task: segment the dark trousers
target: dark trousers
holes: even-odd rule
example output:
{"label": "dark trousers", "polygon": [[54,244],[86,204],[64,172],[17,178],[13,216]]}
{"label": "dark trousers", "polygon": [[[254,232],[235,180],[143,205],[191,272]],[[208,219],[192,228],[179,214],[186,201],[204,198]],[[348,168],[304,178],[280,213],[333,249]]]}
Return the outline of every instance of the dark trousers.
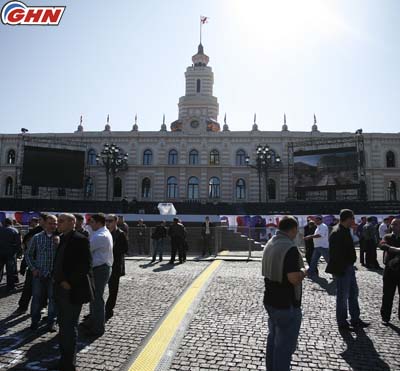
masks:
{"label": "dark trousers", "polygon": [[22,293],[19,301],[18,306],[20,309],[27,310],[32,296],[32,273],[30,269],[26,269],[25,275],[25,279]]}
{"label": "dark trousers", "polygon": [[365,240],[366,258],[366,263],[367,267],[374,268],[378,265],[377,258],[377,247],[376,243],[372,240],[367,240],[366,242]]}
{"label": "dark trousers", "polygon": [[179,260],[181,263],[185,260],[186,260],[186,254],[184,246],[184,242],[182,238],[178,238],[175,237],[171,238],[171,262],[174,262],[176,257],[176,253],[178,252]]}
{"label": "dark trousers", "polygon": [[211,246],[212,238],[211,234],[205,234],[203,237],[203,246],[202,253],[203,257],[207,251],[210,256],[212,252],[211,250]]}
{"label": "dark trousers", "polygon": [[113,314],[113,308],[114,310],[116,304],[119,287],[120,277],[121,276],[117,273],[112,272],[110,278],[108,282],[109,294],[106,304],[105,309],[105,313],[106,317],[114,315]]}
{"label": "dark trousers", "polygon": [[15,288],[16,279],[15,274],[16,276],[15,256],[14,255],[6,254],[0,254],[0,267],[2,271],[3,269],[4,264],[6,268],[7,290],[11,290]]}
{"label": "dark trousers", "polygon": [[55,287],[55,299],[57,304],[58,310],[59,338],[59,347],[61,355],[60,362],[60,370],[65,371],[76,371],[76,366],[77,343],[78,331],[78,326],[79,316],[82,308],[82,304],[75,304],[71,303],[69,290],[66,290],[59,286]]}
{"label": "dark trousers", "polygon": [[41,317],[41,311],[43,302],[43,298],[46,292],[48,300],[48,317],[47,319],[48,325],[52,325],[55,321],[56,317],[56,307],[54,297],[54,287],[53,283],[52,278],[48,277],[32,277],[32,295],[31,310],[32,324],[38,325]]}
{"label": "dark trousers", "polygon": [[365,241],[364,239],[360,239],[359,243],[360,247],[360,262],[363,266],[365,263],[366,247]]}
{"label": "dark trousers", "polygon": [[[394,297],[397,288],[399,295],[400,293],[400,272],[391,270],[387,266],[384,271],[383,278],[383,296],[382,300],[381,313],[382,319],[386,321],[390,321],[391,316]],[[399,299],[398,316],[400,320],[400,297]]]}
{"label": "dark trousers", "polygon": [[148,252],[146,248],[145,239],[146,238],[140,237],[137,240],[138,252],[140,255],[144,254],[148,254]]}

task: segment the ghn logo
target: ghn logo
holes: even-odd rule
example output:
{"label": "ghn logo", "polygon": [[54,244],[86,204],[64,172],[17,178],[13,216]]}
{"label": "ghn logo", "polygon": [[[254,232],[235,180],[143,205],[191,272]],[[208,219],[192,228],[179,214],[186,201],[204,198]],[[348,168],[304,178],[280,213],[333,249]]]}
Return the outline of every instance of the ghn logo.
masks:
{"label": "ghn logo", "polygon": [[10,1],[3,6],[1,13],[1,20],[3,24],[14,25],[51,25],[55,26],[58,25],[66,7],[64,6],[29,6],[19,1]]}

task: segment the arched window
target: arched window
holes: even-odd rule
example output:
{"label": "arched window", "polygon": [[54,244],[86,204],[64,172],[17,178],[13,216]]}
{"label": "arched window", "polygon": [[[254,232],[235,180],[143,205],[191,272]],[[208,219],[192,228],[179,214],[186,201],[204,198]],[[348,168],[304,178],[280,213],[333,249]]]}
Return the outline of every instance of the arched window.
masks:
{"label": "arched window", "polygon": [[153,155],[151,150],[149,149],[148,149],[144,151],[143,156],[143,165],[152,165],[153,159]]}
{"label": "arched window", "polygon": [[236,165],[238,166],[242,166],[246,165],[246,160],[245,162],[246,154],[244,150],[238,150],[236,153]]}
{"label": "arched window", "polygon": [[5,195],[8,196],[12,196],[13,194],[13,178],[11,177],[7,177],[5,183]]}
{"label": "arched window", "polygon": [[242,200],[246,198],[246,184],[244,180],[245,179],[238,179],[236,183],[236,199],[238,200]]}
{"label": "arched window", "polygon": [[219,153],[217,149],[216,151],[215,149],[210,152],[210,162],[209,160],[210,165],[219,165],[220,161],[219,157]]}
{"label": "arched window", "polygon": [[188,199],[198,199],[199,197],[199,181],[197,177],[190,177],[188,181]]}
{"label": "arched window", "polygon": [[275,200],[276,198],[276,183],[273,179],[269,179],[268,184],[267,190],[268,194],[268,199],[271,200]]}
{"label": "arched window", "polygon": [[178,152],[174,149],[172,150],[170,150],[168,156],[168,164],[171,165],[177,165],[178,163]]}
{"label": "arched window", "polygon": [[15,151],[12,149],[8,151],[7,156],[7,164],[11,164],[9,165],[15,164],[16,154],[15,156]]}
{"label": "arched window", "polygon": [[90,149],[87,154],[87,164],[92,166],[97,164],[96,157],[96,151],[94,149]]}
{"label": "arched window", "polygon": [[389,181],[388,190],[388,194],[390,202],[391,201],[396,201],[397,199],[397,186],[395,182],[393,181]]}
{"label": "arched window", "polygon": [[209,181],[209,198],[215,199],[220,198],[220,182],[219,178],[215,177],[211,177]]}
{"label": "arched window", "polygon": [[84,191],[84,196],[87,198],[91,198],[93,195],[94,191],[94,187],[93,180],[91,177],[87,177],[85,180]]}
{"label": "arched window", "polygon": [[144,178],[142,181],[142,198],[147,199],[151,197],[151,182],[149,178]]}
{"label": "arched window", "polygon": [[178,196],[178,182],[176,177],[172,176],[167,179],[167,197],[170,198],[177,198]]}
{"label": "arched window", "polygon": [[189,156],[189,165],[198,165],[199,163],[199,154],[197,150],[194,149],[190,151]]}
{"label": "arched window", "polygon": [[118,198],[122,197],[122,180],[120,177],[116,177],[114,178],[113,191],[113,197]]}
{"label": "arched window", "polygon": [[196,90],[197,93],[200,93],[201,87],[201,80],[199,79],[197,79]]}
{"label": "arched window", "polygon": [[388,151],[386,154],[386,166],[387,168],[391,168],[395,167],[395,155],[393,151]]}

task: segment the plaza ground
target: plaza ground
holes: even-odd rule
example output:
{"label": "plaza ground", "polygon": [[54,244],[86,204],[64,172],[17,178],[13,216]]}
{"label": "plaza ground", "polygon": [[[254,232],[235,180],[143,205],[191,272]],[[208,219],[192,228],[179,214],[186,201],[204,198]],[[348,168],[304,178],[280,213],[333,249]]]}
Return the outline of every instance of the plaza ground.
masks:
{"label": "plaza ground", "polygon": [[[267,332],[267,317],[262,304],[263,294],[263,280],[260,273],[260,261],[227,261],[223,260],[198,291],[195,301],[185,313],[176,333],[157,366],[157,370],[265,370],[265,352]],[[316,280],[305,279],[303,303],[303,318],[297,351],[292,359],[293,370],[362,370],[400,370],[400,324],[395,311],[392,316],[392,324],[386,327],[381,324],[379,312],[382,292],[382,273],[358,267],[357,277],[360,289],[360,304],[363,319],[371,323],[370,327],[357,333],[339,334],[335,320],[335,285],[330,276],[324,273]],[[106,334],[98,339],[79,337],[78,369],[82,371],[127,370],[144,351],[159,327],[166,321],[167,316],[180,300],[197,277],[214,263],[210,261],[189,261],[182,265],[169,265],[165,262],[153,264],[143,260],[127,260],[127,275],[121,279],[120,292],[114,317],[106,324]],[[28,313],[18,317],[13,316],[20,294],[20,289],[15,293],[0,298],[0,370],[45,370],[50,363],[57,359],[57,334],[41,332],[33,333],[29,330],[30,318]],[[398,298],[396,294],[394,310],[397,310]],[[89,309],[84,306],[83,315]]]}

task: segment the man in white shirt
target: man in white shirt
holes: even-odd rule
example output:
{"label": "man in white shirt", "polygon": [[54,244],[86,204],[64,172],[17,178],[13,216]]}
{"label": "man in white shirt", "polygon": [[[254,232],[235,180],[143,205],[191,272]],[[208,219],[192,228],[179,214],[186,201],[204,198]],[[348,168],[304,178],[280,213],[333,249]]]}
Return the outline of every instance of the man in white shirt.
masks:
{"label": "man in white shirt", "polygon": [[92,256],[94,284],[95,288],[95,297],[94,301],[90,303],[90,315],[86,321],[82,324],[87,330],[85,335],[99,336],[103,335],[105,331],[105,303],[103,297],[105,288],[109,280],[113,263],[113,239],[111,234],[105,226],[105,215],[100,213],[92,215],[89,223],[93,232],[90,236],[90,248]]}
{"label": "man in white shirt", "polygon": [[389,218],[384,218],[382,223],[380,224],[379,229],[379,237],[381,241],[389,232]]}
{"label": "man in white shirt", "polygon": [[309,278],[315,275],[317,271],[317,268],[320,257],[323,256],[327,264],[329,261],[329,229],[327,225],[323,223],[322,216],[315,216],[315,223],[317,227],[313,235],[306,236],[303,240],[309,240],[313,239],[314,243],[314,249],[309,269]]}

